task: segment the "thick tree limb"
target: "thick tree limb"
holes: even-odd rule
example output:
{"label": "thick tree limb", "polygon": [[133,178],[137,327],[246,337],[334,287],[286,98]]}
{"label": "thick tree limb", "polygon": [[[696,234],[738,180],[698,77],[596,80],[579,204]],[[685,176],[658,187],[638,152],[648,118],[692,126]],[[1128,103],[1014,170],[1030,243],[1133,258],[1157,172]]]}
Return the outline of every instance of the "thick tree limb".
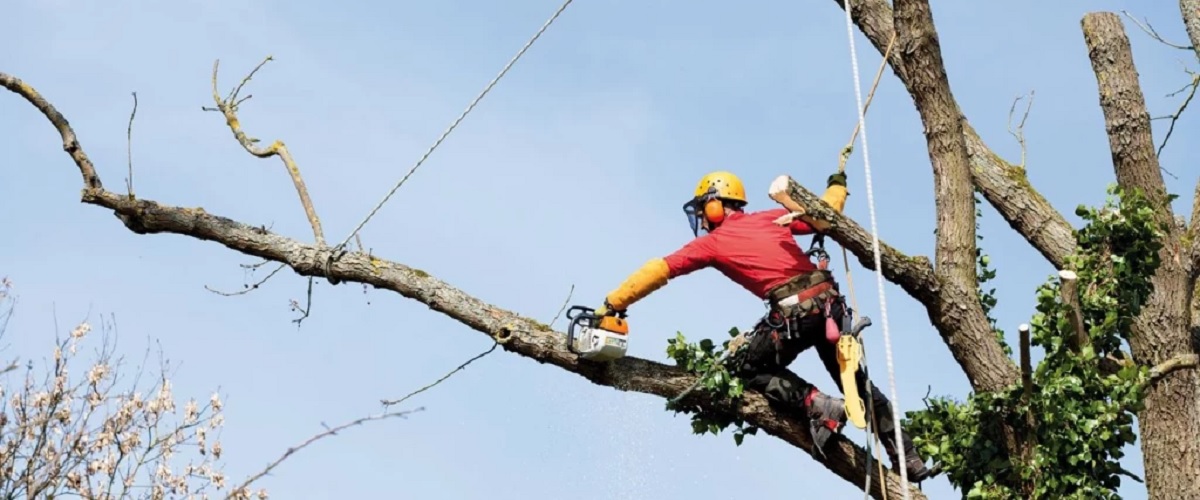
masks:
{"label": "thick tree limb", "polygon": [[1179,0],[1180,8],[1186,31],[1189,37],[1192,48],[1195,53],[1198,61],[1200,58],[1200,0]]}
{"label": "thick tree limb", "polygon": [[1101,106],[1105,119],[1113,164],[1118,183],[1127,190],[1139,189],[1157,206],[1158,222],[1171,225],[1173,217],[1172,209],[1166,200],[1167,192],[1154,146],[1149,113],[1146,108],[1129,41],[1119,16],[1111,12],[1094,12],[1084,16],[1081,23],[1093,70],[1097,80]]}
{"label": "thick tree limb", "polygon": [[935,260],[938,278],[972,290],[976,287],[975,244],[975,210],[972,184],[960,113],[952,93],[942,59],[938,37],[927,0],[895,0],[894,22],[900,58],[909,76],[907,87],[920,115],[924,127],[929,157],[933,168],[937,227]]}
{"label": "thick tree limb", "polygon": [[[85,184],[81,201],[109,209],[132,231],[138,234],[170,233],[218,243],[240,253],[286,264],[299,275],[362,283],[389,290],[422,303],[501,343],[505,350],[582,376],[599,385],[671,398],[689,387],[697,378],[676,367],[634,357],[603,364],[582,361],[564,347],[565,335],[543,324],[482,301],[422,271],[361,252],[345,252],[332,262],[327,258],[333,250],[322,245],[309,245],[247,224],[205,212],[202,208],[175,207],[144,199],[134,199],[105,190],[66,119],[28,84],[0,71],[0,84],[29,101],[50,120],[63,138],[64,147],[79,168]],[[811,454],[813,447],[807,424],[771,407],[760,393],[747,390],[740,408],[732,408],[704,393],[695,392],[680,402],[686,406],[696,406],[719,412],[737,412],[747,422]],[[843,479],[860,487],[864,486],[867,452],[839,434],[828,442],[823,465]],[[873,472],[872,495],[877,498],[902,496],[899,475],[889,472],[882,477]],[[926,496],[914,487],[908,492],[910,498],[925,500]]]}
{"label": "thick tree limb", "polygon": [[[1146,110],[1129,42],[1119,17],[1113,13],[1088,13],[1080,23],[1096,77],[1117,180],[1124,189],[1140,189],[1155,206],[1155,218],[1165,229],[1159,254],[1162,262],[1151,281],[1154,290],[1133,322],[1129,339],[1132,357],[1140,364],[1157,365],[1192,349],[1189,309],[1192,296],[1192,284],[1180,227],[1175,223],[1151,134],[1149,114]],[[1152,385],[1146,392],[1145,407],[1138,415],[1146,473],[1147,490],[1151,498],[1169,498],[1181,491],[1200,491],[1200,469],[1195,468],[1200,456],[1200,441],[1179,438],[1200,434],[1200,376],[1194,371],[1175,372],[1161,383]]]}
{"label": "thick tree limb", "polygon": [[[983,391],[998,390],[1019,382],[1019,370],[1015,363],[1004,354],[979,306],[979,301],[973,289],[965,289],[950,282],[939,281],[928,258],[922,256],[910,257],[881,241],[880,245],[883,277],[899,286],[925,306],[929,317],[976,390]],[[770,193],[774,199],[782,191],[787,197],[776,200],[790,210],[796,211],[796,205],[811,218],[829,224],[825,233],[840,245],[858,257],[860,264],[869,269],[875,270],[871,234],[856,222],[835,211],[816,195],[785,175],[772,182]]]}
{"label": "thick tree limb", "polygon": [[1191,265],[1190,272],[1191,278],[1194,282],[1200,274],[1200,181],[1198,181],[1194,191],[1193,205],[1188,233],[1191,244],[1190,250],[1191,260]]}
{"label": "thick tree limb", "polygon": [[[1062,215],[1039,193],[1028,183],[1024,168],[1008,163],[986,145],[964,116],[962,122],[973,182],[987,200],[1016,231],[1050,262],[1057,267],[1065,266],[1065,257],[1074,252],[1075,244],[1073,228]],[[851,12],[854,22],[880,53],[884,53],[893,31],[893,11],[886,0],[856,0],[851,3]],[[896,49],[887,59],[893,71],[906,87],[910,87],[913,76]],[[845,8],[844,0],[834,0],[840,7]]]}

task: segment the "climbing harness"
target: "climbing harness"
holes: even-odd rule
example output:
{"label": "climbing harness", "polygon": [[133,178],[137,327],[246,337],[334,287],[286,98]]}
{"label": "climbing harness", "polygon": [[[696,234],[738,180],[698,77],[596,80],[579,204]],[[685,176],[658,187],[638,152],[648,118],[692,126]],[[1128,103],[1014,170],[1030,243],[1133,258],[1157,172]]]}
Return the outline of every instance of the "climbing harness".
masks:
{"label": "climbing harness", "polygon": [[[861,132],[860,142],[863,150],[864,178],[866,183],[868,204],[871,226],[875,274],[876,273],[885,350],[885,356],[889,379],[890,398],[894,408],[899,408],[897,395],[886,301],[881,262],[881,255],[877,224],[865,117],[866,109],[863,104],[862,93],[854,34],[851,0],[845,0],[844,5],[845,17],[856,100],[856,110],[858,117],[857,127]],[[901,488],[904,500],[909,500],[907,470],[899,411],[892,411],[896,448],[901,479]],[[886,64],[888,55],[886,52],[880,65]],[[889,52],[895,36],[893,31],[893,40],[889,42]],[[871,476],[868,468],[867,477]]]}

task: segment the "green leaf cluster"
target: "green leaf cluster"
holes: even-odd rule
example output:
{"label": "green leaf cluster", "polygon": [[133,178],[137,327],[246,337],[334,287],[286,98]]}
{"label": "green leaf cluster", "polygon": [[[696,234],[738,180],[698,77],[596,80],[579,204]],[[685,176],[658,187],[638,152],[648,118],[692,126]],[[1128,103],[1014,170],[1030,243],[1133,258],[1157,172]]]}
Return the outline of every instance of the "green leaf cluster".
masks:
{"label": "green leaf cluster", "polygon": [[[668,356],[674,360],[676,365],[691,373],[701,377],[695,390],[710,393],[716,400],[728,403],[731,408],[737,408],[744,391],[743,381],[731,374],[721,360],[731,339],[741,333],[735,326],[729,330],[730,340],[725,340],[719,347],[710,339],[703,339],[696,343],[689,343],[682,333],[677,332],[675,338],[669,339],[666,351]],[[733,436],[736,444],[740,446],[746,435],[756,434],[758,429],[754,426],[746,424],[738,415],[736,411],[724,411],[720,409],[707,409],[681,402],[674,405],[668,402],[667,409],[673,411],[677,414],[681,412],[691,414],[691,426],[695,434],[709,433],[716,435],[732,425],[734,429]]]}
{"label": "green leaf cluster", "polygon": [[[1077,248],[1067,267],[1078,274],[1081,312],[1091,344],[1076,351],[1069,340],[1074,334],[1068,311],[1061,299],[1058,278],[1053,276],[1037,290],[1036,313],[1031,321],[1031,346],[1040,348],[1045,354],[1032,373],[1033,391],[1026,402],[1020,383],[994,393],[974,393],[964,403],[945,397],[927,399],[925,410],[908,412],[906,426],[924,457],[939,462],[950,481],[968,498],[1121,498],[1115,493],[1121,482],[1123,447],[1135,441],[1133,423],[1135,412],[1141,409],[1149,370],[1129,364],[1116,373],[1101,372],[1099,360],[1117,353],[1130,334],[1132,322],[1153,290],[1150,280],[1160,264],[1159,255],[1164,228],[1155,221],[1154,208],[1140,192],[1124,192],[1114,185],[1103,208],[1080,207],[1075,211],[1087,224],[1076,232]],[[993,291],[980,295],[986,311],[995,305]],[[979,272],[981,282],[994,277],[994,273]],[[980,257],[980,269],[986,269],[986,260]]]}

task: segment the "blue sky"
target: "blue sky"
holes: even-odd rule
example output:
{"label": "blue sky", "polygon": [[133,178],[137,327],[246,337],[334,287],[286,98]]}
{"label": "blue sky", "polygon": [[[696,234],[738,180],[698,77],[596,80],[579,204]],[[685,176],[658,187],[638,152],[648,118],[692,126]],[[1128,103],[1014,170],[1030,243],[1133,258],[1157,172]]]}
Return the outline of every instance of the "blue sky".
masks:
{"label": "blue sky", "polygon": [[[578,0],[568,10],[362,232],[364,244],[379,255],[414,266],[499,306],[548,321],[574,284],[573,302],[592,305],[646,259],[673,251],[691,236],[680,208],[700,175],[714,169],[734,169],[747,184],[753,210],[776,207],[765,195],[770,180],[784,173],[819,189],[857,119],[843,14],[834,2],[679,2],[659,4]],[[206,1],[91,3],[15,0],[0,23],[9,45],[0,66],[38,88],[69,118],[109,189],[122,192],[131,90],[140,98],[133,143],[136,194],[175,205],[195,206],[306,241],[312,239],[292,185],[277,161],[252,158],[236,144],[218,114],[208,113],[212,61],[221,58],[223,93],[268,53],[276,58],[251,83],[241,117],[249,135],[286,141],[300,165],[329,239],[340,242],[557,6],[558,0],[322,3]],[[6,340],[9,355],[45,357],[51,350],[55,310],[60,324],[101,313],[117,317],[120,351],[138,360],[149,336],[177,363],[176,394],[205,397],[218,386],[226,399],[225,465],[234,478],[258,471],[286,448],[332,424],[379,411],[379,399],[395,398],[432,381],[491,344],[487,338],[411,300],[354,285],[316,287],[313,315],[297,330],[287,301],[304,297],[305,279],[285,273],[248,296],[221,297],[203,288],[236,289],[244,282],[239,264],[254,261],[215,244],[172,235],[135,236],[104,210],[79,203],[80,178],[50,125],[18,96],[0,98],[0,213],[5,213],[0,273],[13,279],[21,300]],[[357,428],[307,448],[260,482],[278,498],[526,498],[629,499],[852,497],[862,494],[796,449],[769,436],[754,436],[737,448],[730,436],[693,436],[686,416],[664,412],[661,398],[598,387],[573,374],[498,351],[412,401],[423,413]],[[1079,23],[1086,10],[1132,10],[1172,40],[1185,40],[1175,3],[1097,1],[1088,6],[1030,1],[967,3],[939,1],[933,5],[953,91],[975,128],[1000,154],[1016,160],[1020,149],[1004,128],[1012,99],[1032,89],[1038,93],[1027,127],[1029,179],[1074,222],[1075,205],[1101,203],[1112,176],[1107,140]],[[889,72],[879,88],[867,125],[881,238],[909,253],[933,254],[932,179],[918,117],[906,92]],[[729,326],[749,327],[761,314],[761,303],[711,269],[677,280],[632,308],[633,355],[664,361],[666,340],[678,330],[692,338],[722,338]],[[887,297],[900,409],[918,409],[926,391],[963,397],[969,385],[916,302],[889,284]],[[1034,289],[1054,270],[986,207],[983,232],[998,273],[1000,323],[1011,332],[1032,312]],[[1160,45],[1127,22],[1152,115],[1170,114],[1179,101],[1163,97],[1187,82],[1179,61],[1197,67],[1189,53]],[[1162,158],[1180,208],[1189,206],[1193,177],[1182,163],[1197,156],[1198,117],[1184,116]],[[868,224],[861,155],[851,160],[849,215]],[[861,310],[880,322],[874,276],[852,263]],[[866,340],[871,369],[881,385],[886,368],[880,326]],[[835,387],[811,352],[792,367],[824,389]],[[868,86],[880,58],[858,37],[863,85]],[[944,477],[924,485],[933,498],[956,497]],[[1145,498],[1144,489],[1132,482],[1120,490],[1128,498]],[[1125,467],[1140,473],[1140,453],[1133,447]]]}

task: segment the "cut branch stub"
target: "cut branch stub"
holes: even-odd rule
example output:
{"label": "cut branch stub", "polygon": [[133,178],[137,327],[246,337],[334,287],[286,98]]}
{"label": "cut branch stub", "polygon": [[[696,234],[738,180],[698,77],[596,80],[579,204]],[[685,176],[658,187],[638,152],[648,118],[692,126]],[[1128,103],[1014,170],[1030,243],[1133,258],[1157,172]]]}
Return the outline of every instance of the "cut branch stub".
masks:
{"label": "cut branch stub", "polygon": [[1060,298],[1067,309],[1068,319],[1072,328],[1073,336],[1069,341],[1072,348],[1077,353],[1086,346],[1090,345],[1090,337],[1083,320],[1078,287],[1077,274],[1069,270],[1062,270],[1058,272],[1060,279]]}

